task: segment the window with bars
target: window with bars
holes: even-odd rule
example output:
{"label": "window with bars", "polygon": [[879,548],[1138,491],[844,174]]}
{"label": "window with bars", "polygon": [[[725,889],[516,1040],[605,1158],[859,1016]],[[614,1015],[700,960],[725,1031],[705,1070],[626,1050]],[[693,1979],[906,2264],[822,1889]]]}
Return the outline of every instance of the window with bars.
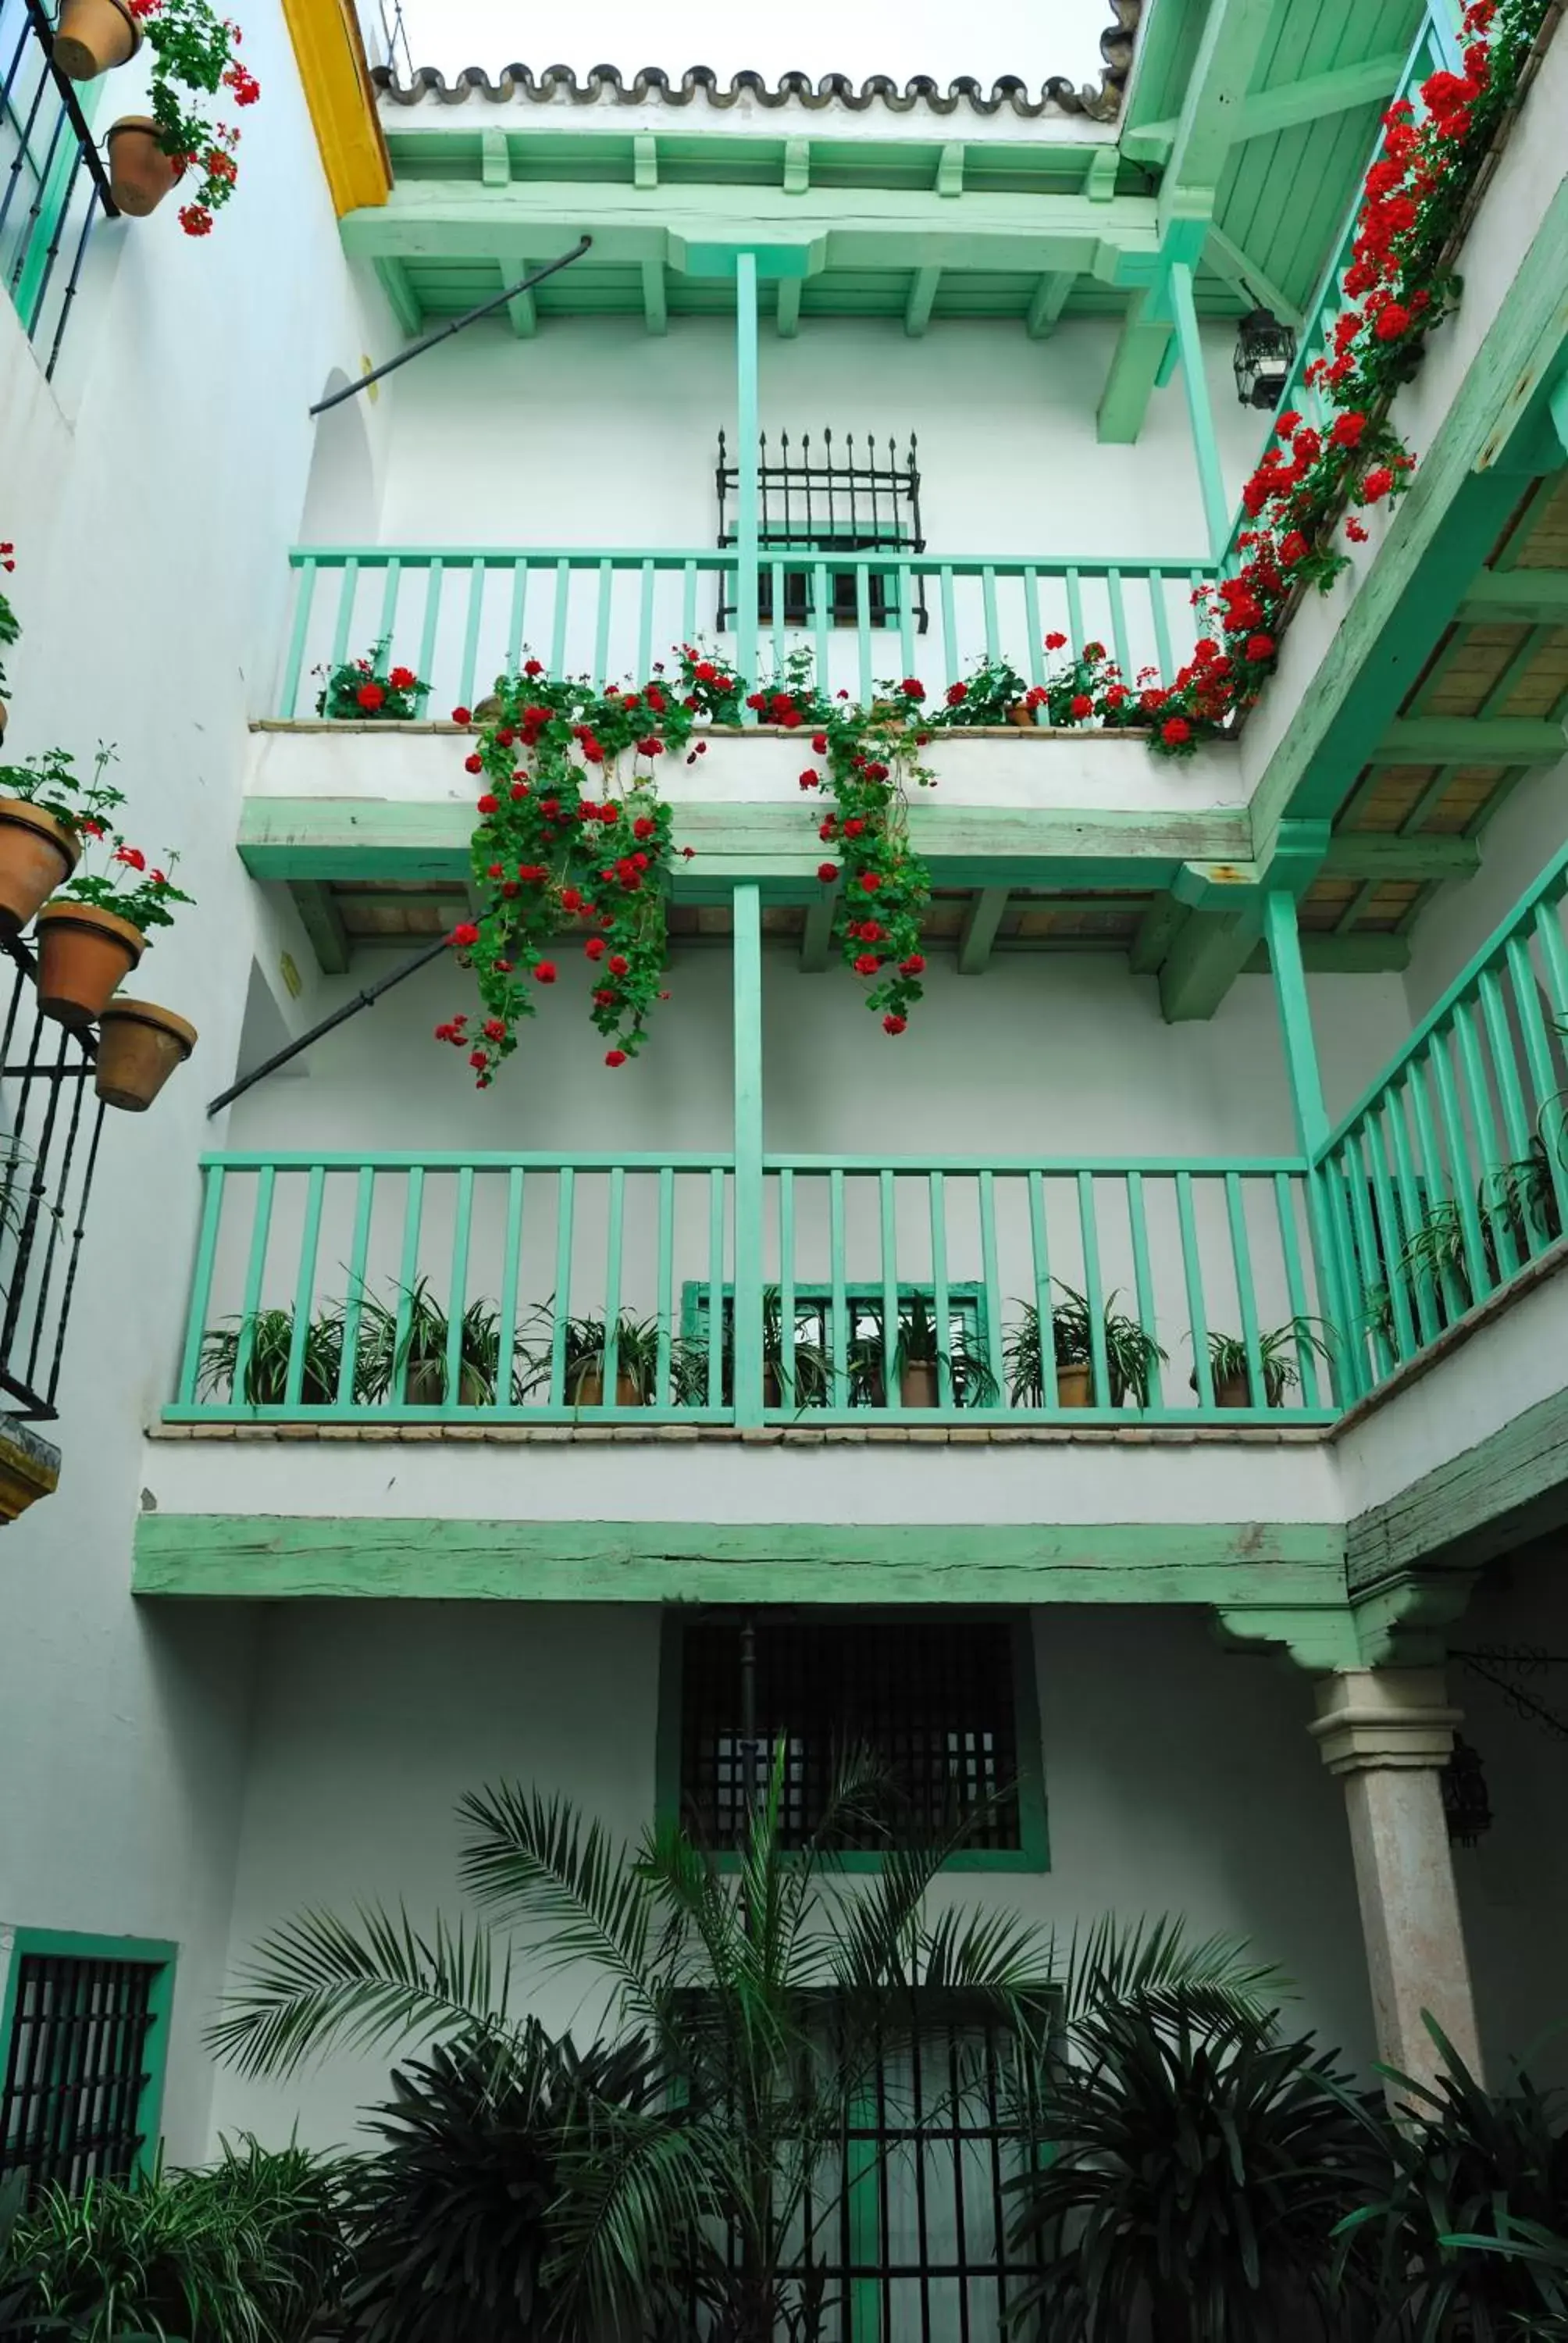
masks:
{"label": "window with bars", "polygon": [[[1010,2343],[1009,2306],[1040,2271],[1036,2249],[1014,2247],[1008,2237],[1014,2210],[1008,2186],[1033,2162],[1047,2128],[1014,2033],[971,1996],[923,1991],[879,2048],[874,2042],[851,2097],[845,2125],[801,2153],[809,2173],[787,2160],[790,2184],[802,2183],[789,2227],[794,2259],[785,2269],[777,2334],[779,2343],[808,2334],[824,2343]],[[692,2332],[705,2343],[716,2343],[717,2324],[692,2300]],[[727,2247],[730,2269],[739,2268],[742,2239],[732,2232]],[[825,1999],[820,2021],[825,2036],[833,2028],[832,2005]]]}
{"label": "window with bars", "polygon": [[782,1832],[786,1846],[802,1847],[821,1829],[837,1770],[849,1752],[866,1750],[885,1767],[890,1785],[887,1811],[839,1836],[847,1860],[872,1861],[888,1847],[928,1844],[964,1822],[969,1831],[953,1862],[962,1867],[1034,1869],[1046,1867],[1045,1820],[1028,1622],[1005,1618],[910,1617],[882,1613],[872,1619],[837,1614],[823,1620],[758,1613],[749,1623],[721,1619],[670,1623],[665,1654],[663,1777],[695,1834],[716,1849],[733,1849],[741,1836],[747,1807],[781,1749],[784,1753]]}
{"label": "window with bars", "polygon": [[[890,434],[881,450],[873,436],[861,439],[859,450],[852,432],[836,442],[831,429],[823,431],[815,450],[809,432],[792,443],[789,432],[780,434],[770,456],[767,433],[759,439],[759,624],[774,625],[776,588],[782,580],[782,623],[793,627],[855,627],[860,619],[860,584],[853,560],[856,555],[924,552],[920,508],[920,478],[914,434],[901,459]],[[719,548],[734,547],[739,468],[728,460],[726,434],[719,432],[716,471]],[[877,570],[864,579],[867,623],[878,629],[898,627],[904,613],[897,577]],[[719,576],[717,626],[721,634],[734,625],[736,608],[729,578]],[[911,580],[910,616],[915,631],[924,633],[929,620],[923,579]],[[821,561],[801,562],[801,554],[819,554]]]}
{"label": "window with bars", "polygon": [[173,1972],[173,1947],[144,1942],[45,1936],[20,1931],[14,1941],[0,2014],[0,2173],[25,2170],[30,2191],[52,2182],[75,2194],[89,2180],[126,2180],[147,2167],[156,2156]]}

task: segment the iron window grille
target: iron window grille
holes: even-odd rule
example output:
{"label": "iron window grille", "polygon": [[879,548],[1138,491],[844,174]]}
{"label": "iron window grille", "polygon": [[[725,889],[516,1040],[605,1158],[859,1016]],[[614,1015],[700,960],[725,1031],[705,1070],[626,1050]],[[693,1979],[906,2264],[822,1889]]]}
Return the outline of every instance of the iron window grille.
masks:
{"label": "iron window grille", "polygon": [[45,1018],[37,1006],[35,961],[25,944],[13,940],[0,943],[15,968],[10,1001],[0,1033],[0,1413],[31,1422],[55,1421],[64,1346],[105,1113],[103,1102],[89,1094],[95,1066],[95,1038]]}
{"label": "iron window grille", "polygon": [[76,2195],[90,2181],[126,2181],[149,2167],[155,2157],[173,1964],[166,1947],[137,1947],[134,1956],[122,1946],[85,1938],[31,1937],[21,1932],[15,1942],[0,2026],[0,2173],[25,2171],[30,2194],[51,2183]]}
{"label": "iron window grille", "polygon": [[[784,1751],[780,1844],[798,1850],[821,1831],[837,1772],[849,1751],[866,1750],[885,1767],[890,1787],[885,1814],[844,1824],[834,1844],[846,1854],[928,1845],[964,1824],[966,1855],[1020,1854],[1025,1848],[1015,1630],[1010,1619],[896,1619],[885,1615],[814,1620],[759,1614],[749,1622],[700,1621],[679,1629],[679,1804],[697,1837],[720,1851],[740,1843],[749,1808],[780,1750]],[[752,1635],[749,1683],[743,1670],[743,1637]]]}
{"label": "iron window grille", "polygon": [[[924,552],[926,543],[921,529],[917,440],[912,433],[902,462],[890,434],[882,457],[874,436],[864,439],[859,458],[853,433],[843,438],[841,457],[828,428],[814,457],[809,433],[792,445],[789,433],[780,434],[771,460],[766,433],[759,440],[759,534],[758,618],[762,627],[774,624],[775,558],[781,553],[829,556],[825,577],[826,609],[819,611],[817,565],[787,560],[782,569],[784,625],[857,627],[860,614],[857,575],[843,558],[869,552]],[[739,467],[729,461],[726,435],[719,432],[716,472],[720,549],[737,545],[732,509],[739,494]],[[867,618],[872,628],[897,628],[902,616],[897,578],[878,572],[867,578]],[[721,633],[733,627],[737,608],[729,574],[719,573],[717,625]],[[916,632],[926,632],[928,618],[924,580],[912,579],[910,615]]]}
{"label": "iron window grille", "polygon": [[80,286],[91,236],[99,218],[120,216],[75,86],[53,63],[54,27],[43,0],[0,0],[0,275],[29,338],[43,356],[45,377],[53,378]]}
{"label": "iron window grille", "polygon": [[[848,2120],[814,2144],[799,2143],[801,2197],[793,2225],[797,2257],[786,2273],[777,2333],[781,2342],[809,2334],[816,2343],[886,2343],[900,2337],[931,2343],[1009,2343],[1009,2304],[1040,2270],[1038,2248],[1011,2247],[1010,2185],[1036,2162],[1049,2127],[1014,2032],[977,1996],[919,1990],[887,2005],[885,2027],[854,2050]],[[1047,1993],[1034,2016],[1040,2039],[1050,2056],[1055,2004]],[[717,2326],[692,2300],[692,2330],[710,2343]],[[833,2003],[825,1996],[819,2022],[827,2050],[836,2021]],[[741,2267],[741,2239],[732,2232],[725,2242],[731,2275]]]}

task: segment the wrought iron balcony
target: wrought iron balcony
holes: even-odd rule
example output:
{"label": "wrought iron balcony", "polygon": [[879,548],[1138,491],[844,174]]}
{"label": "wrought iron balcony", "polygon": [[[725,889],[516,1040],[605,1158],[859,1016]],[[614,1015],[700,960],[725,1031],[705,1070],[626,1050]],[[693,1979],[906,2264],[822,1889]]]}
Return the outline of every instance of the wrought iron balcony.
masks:
{"label": "wrought iron balcony", "polygon": [[53,378],[84,274],[90,240],[99,219],[119,216],[76,87],[53,63],[53,25],[42,0],[0,0],[0,272],[24,328],[38,351],[46,377]]}

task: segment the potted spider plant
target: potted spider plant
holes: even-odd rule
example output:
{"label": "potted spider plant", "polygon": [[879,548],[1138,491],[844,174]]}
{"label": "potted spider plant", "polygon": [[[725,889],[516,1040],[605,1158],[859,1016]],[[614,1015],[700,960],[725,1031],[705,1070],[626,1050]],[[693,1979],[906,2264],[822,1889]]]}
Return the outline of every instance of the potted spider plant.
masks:
{"label": "potted spider plant", "polygon": [[[796,1332],[792,1367],[785,1362],[781,1292],[776,1284],[763,1288],[763,1405],[769,1410],[794,1403],[800,1409],[826,1404],[835,1372],[824,1347]],[[671,1346],[671,1375],[675,1404],[705,1406],[709,1392],[709,1341],[705,1333],[680,1336]],[[733,1317],[725,1312],[720,1365],[720,1388],[724,1403],[732,1403],[734,1394]]]}
{"label": "potted spider plant", "polygon": [[[963,1324],[950,1327],[945,1343],[930,1302],[924,1295],[912,1295],[900,1303],[890,1365],[901,1407],[935,1408],[940,1402],[940,1369],[946,1367],[954,1404],[960,1407],[990,1405],[997,1397],[997,1383],[986,1358]],[[879,1326],[875,1333],[859,1336],[849,1345],[848,1366],[851,1405],[887,1406],[889,1377],[885,1346]]]}
{"label": "potted spider plant", "polygon": [[[428,1278],[421,1274],[409,1289],[397,1288],[397,1302],[391,1307],[368,1293],[362,1298],[358,1364],[366,1398],[381,1402],[396,1390],[404,1404],[425,1407],[445,1406],[449,1395],[448,1364],[452,1330],[448,1312],[433,1297]],[[494,1304],[477,1299],[465,1309],[457,1332],[457,1404],[472,1407],[495,1404],[499,1381],[499,1317]]]}
{"label": "potted spider plant", "polygon": [[[571,1406],[595,1408],[605,1405],[606,1366],[610,1328],[603,1315],[587,1314],[564,1320],[564,1396]],[[622,1310],[616,1322],[615,1406],[636,1407],[656,1403],[658,1393],[658,1331],[657,1320],[638,1320],[629,1310]],[[550,1384],[554,1363],[555,1320],[552,1304],[545,1303],[534,1314],[545,1329],[523,1389],[528,1392]],[[671,1344],[671,1371],[678,1384],[682,1373],[677,1345]]]}
{"label": "potted spider plant", "polygon": [[[242,1345],[249,1338],[240,1397],[248,1407],[268,1407],[285,1404],[296,1324],[295,1313],[291,1309],[269,1308],[241,1315],[204,1332],[199,1364],[198,1396],[233,1400]],[[337,1399],[344,1349],[344,1313],[340,1304],[327,1306],[310,1323],[306,1332],[300,1403],[310,1406],[329,1406]]]}
{"label": "potted spider plant", "polygon": [[84,840],[106,836],[105,819],[125,803],[123,793],[103,779],[115,751],[100,747],[90,779],[78,777],[71,755],[60,749],[48,749],[19,765],[0,766],[0,932],[15,937],[36,914],[49,897],[70,878],[80,858]]}
{"label": "potted spider plant", "polygon": [[[1063,1296],[1051,1309],[1052,1342],[1059,1407],[1076,1409],[1095,1405],[1093,1318],[1087,1297],[1060,1280],[1053,1280]],[[1116,1310],[1117,1292],[1106,1299],[1101,1316],[1111,1406],[1122,1407],[1131,1394],[1138,1406],[1146,1406],[1153,1368],[1167,1360],[1167,1353],[1139,1322]],[[1041,1407],[1045,1401],[1039,1306],[1020,1303],[1020,1318],[1009,1332],[1003,1347],[1010,1397],[1014,1406]]]}
{"label": "potted spider plant", "polygon": [[[1283,1404],[1286,1392],[1300,1386],[1299,1357],[1304,1351],[1327,1363],[1331,1356],[1326,1322],[1303,1314],[1258,1336],[1258,1353],[1262,1373],[1266,1408],[1277,1409]],[[1241,1337],[1211,1331],[1207,1339],[1215,1405],[1226,1410],[1247,1409],[1256,1406],[1247,1345]],[[1190,1379],[1190,1388],[1199,1389],[1196,1373]]]}

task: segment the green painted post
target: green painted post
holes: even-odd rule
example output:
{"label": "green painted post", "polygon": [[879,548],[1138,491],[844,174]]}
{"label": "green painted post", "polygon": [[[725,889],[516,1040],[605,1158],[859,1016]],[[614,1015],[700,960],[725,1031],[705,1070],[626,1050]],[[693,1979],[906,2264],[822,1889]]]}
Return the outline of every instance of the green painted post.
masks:
{"label": "green painted post", "polygon": [[901,1328],[896,1242],[896,1196],[894,1173],[885,1167],[878,1173],[879,1252],[881,1267],[881,1343],[884,1405],[891,1410],[900,1406],[899,1349]]}
{"label": "green painted post", "polygon": [[1059,1398],[1054,1347],[1054,1332],[1047,1220],[1042,1173],[1034,1168],[1027,1174],[1031,1251],[1041,1376],[1041,1406],[1048,1410],[1057,1409]]}
{"label": "green painted post", "polygon": [[[1346,1338],[1344,1349],[1335,1351],[1332,1371],[1339,1387],[1353,1373],[1349,1351],[1351,1333],[1343,1262],[1340,1259],[1324,1193],[1324,1173],[1320,1161],[1330,1135],[1308,1000],[1294,898],[1284,889],[1271,889],[1265,897],[1264,925],[1299,1144],[1305,1158],[1310,1230],[1318,1286],[1326,1319]],[[1340,1387],[1336,1393],[1342,1406],[1356,1395],[1354,1389]]]}
{"label": "green painted post", "polygon": [[757,681],[759,589],[759,353],[757,255],[743,250],[737,256],[737,371],[738,375],[736,634],[737,668],[749,688]]}
{"label": "green painted post", "polygon": [[319,1232],[326,1179],[326,1167],[318,1162],[309,1171],[285,1393],[285,1403],[292,1409],[301,1402],[315,1287]]}
{"label": "green painted post", "polygon": [[289,722],[297,716],[298,699],[317,573],[315,559],[307,558],[300,565],[293,623],[280,698],[279,717]]}
{"label": "green painted post", "polygon": [[950,1306],[946,1242],[945,1175],[938,1169],[928,1173],[928,1187],[932,1272],[932,1314],[938,1340],[938,1396],[940,1408],[946,1410],[955,1403],[950,1352]]}
{"label": "green painted post", "polygon": [[186,1318],[186,1335],[177,1385],[178,1405],[190,1408],[196,1401],[203,1345],[221,1216],[226,1176],[222,1163],[208,1162],[203,1166],[204,1199]]}
{"label": "green painted post", "polygon": [[760,886],[752,880],[735,887],[733,900],[734,1176],[735,1180],[734,1230],[735,1264],[734,1323],[736,1420],[742,1426],[760,1426],[763,1419],[763,1134]]}
{"label": "green painted post", "polygon": [[1191,269],[1185,263],[1172,263],[1168,279],[1200,488],[1211,553],[1216,561],[1221,560],[1230,539],[1231,526],[1202,359]]}
{"label": "green painted post", "polygon": [[357,1175],[356,1210],[345,1303],[342,1358],[334,1413],[341,1417],[352,1412],[356,1389],[359,1332],[366,1291],[366,1271],[374,1201],[375,1170],[372,1165],[361,1165]]}

